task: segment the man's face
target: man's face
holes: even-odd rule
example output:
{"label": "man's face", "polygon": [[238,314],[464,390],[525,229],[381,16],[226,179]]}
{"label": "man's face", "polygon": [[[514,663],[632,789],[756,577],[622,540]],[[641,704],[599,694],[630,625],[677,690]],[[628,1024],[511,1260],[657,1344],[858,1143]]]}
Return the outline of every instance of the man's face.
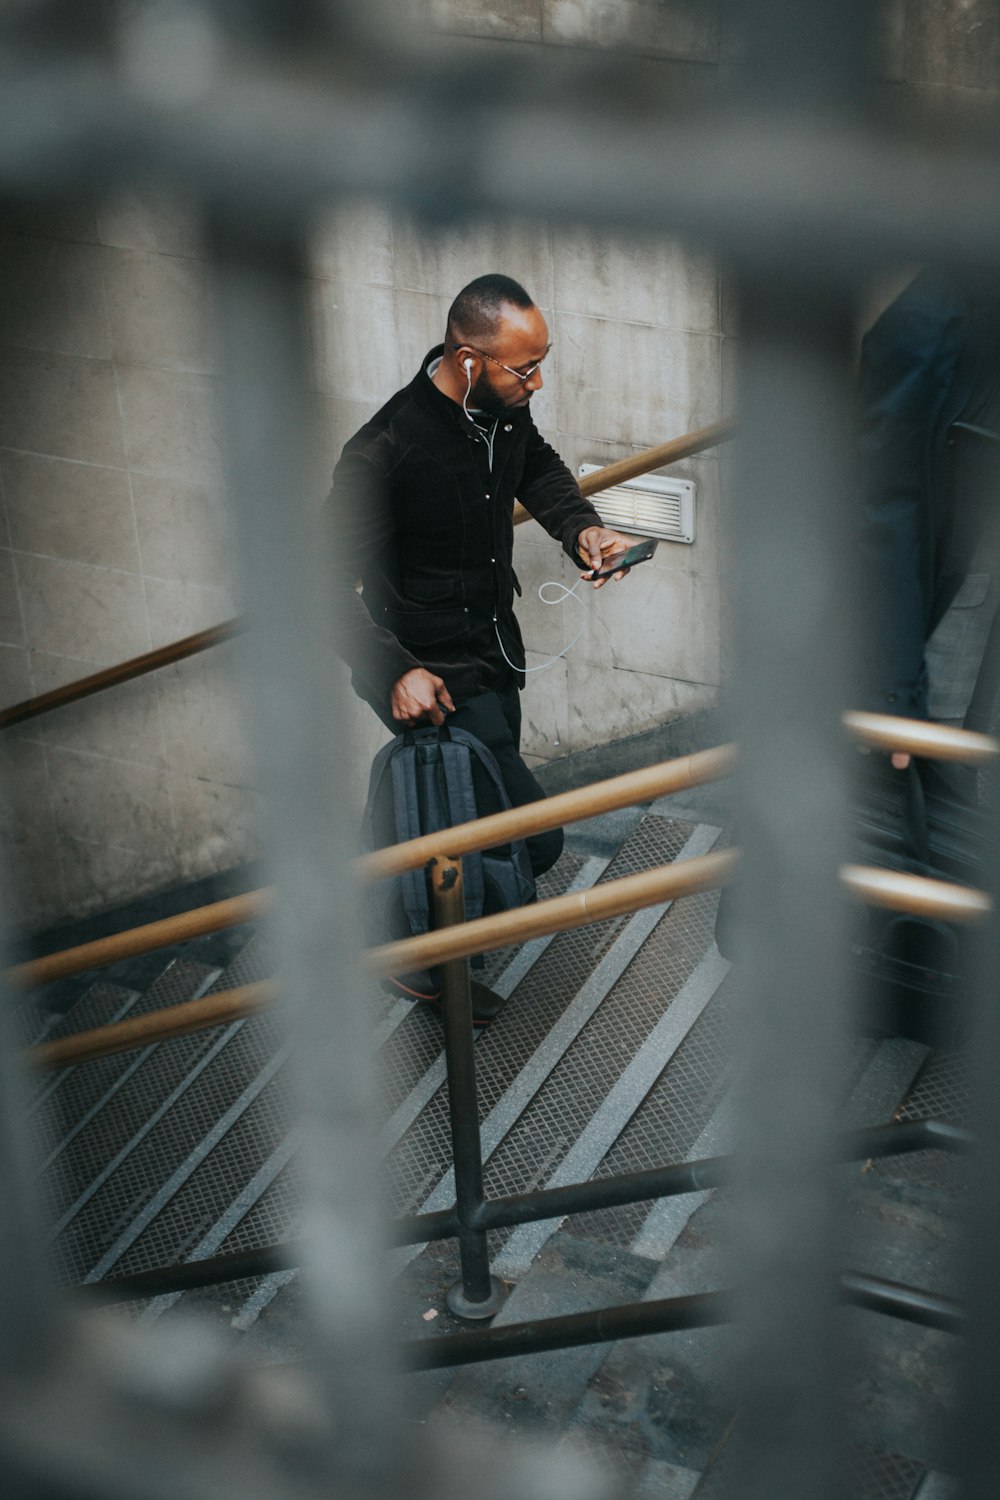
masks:
{"label": "man's face", "polygon": [[[543,387],[541,363],[549,349],[548,329],[544,318],[536,307],[524,309],[508,304],[504,307],[499,327],[489,343],[488,352],[493,358],[483,358],[480,370],[472,385],[468,400],[470,406],[498,416],[510,409],[527,406],[533,394]],[[523,380],[518,377],[530,370],[531,374]]]}

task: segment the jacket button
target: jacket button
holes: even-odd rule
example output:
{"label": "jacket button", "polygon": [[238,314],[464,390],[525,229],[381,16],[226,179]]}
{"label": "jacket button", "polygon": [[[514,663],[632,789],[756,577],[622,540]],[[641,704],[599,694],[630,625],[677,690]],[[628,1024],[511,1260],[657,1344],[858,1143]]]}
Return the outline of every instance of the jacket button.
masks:
{"label": "jacket button", "polygon": [[489,492],[485,492],[485,497],[487,500],[491,498],[491,493]]}
{"label": "jacket button", "polygon": [[512,431],[512,424],[508,423],[504,425],[504,431],[508,433]]}

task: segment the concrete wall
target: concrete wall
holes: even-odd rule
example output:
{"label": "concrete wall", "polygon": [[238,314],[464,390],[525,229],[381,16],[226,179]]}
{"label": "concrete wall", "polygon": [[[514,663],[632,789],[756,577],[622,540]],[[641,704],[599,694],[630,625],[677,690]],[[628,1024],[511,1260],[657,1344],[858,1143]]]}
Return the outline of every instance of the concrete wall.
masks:
{"label": "concrete wall", "polygon": [[[229,573],[222,477],[213,417],[218,377],[204,258],[192,218],[177,205],[130,200],[15,215],[0,237],[0,706],[217,622],[238,611]],[[716,265],[688,247],[531,223],[475,224],[434,233],[376,202],[346,205],[316,236],[310,282],[317,409],[317,504],[341,441],[415,370],[427,348],[441,338],[447,304],[463,282],[486,270],[502,269],[524,281],[549,319],[554,345],[535,419],[570,464],[608,461],[717,419],[727,402],[737,339]],[[5,734],[2,749],[10,789],[5,832],[18,869],[17,918],[35,927],[235,864],[257,852],[255,783],[244,747],[233,648],[225,647]],[[576,579],[556,545],[530,522],[517,535],[517,567],[526,591],[520,611],[532,667],[579,638],[565,659],[531,677],[525,696],[526,752],[537,763],[634,733],[714,702],[722,676],[721,617],[724,582],[721,466],[717,451],[675,468],[698,484],[696,543],[666,545],[625,583],[552,608],[537,601],[541,581]],[[430,0],[434,17],[470,47],[602,46],[623,36],[666,87],[712,90],[727,54],[710,0],[494,0]],[[999,44],[995,8],[979,0],[887,0],[883,7],[886,91],[910,110],[958,99],[971,111],[995,100]],[[356,745],[354,799],[360,804],[368,760],[385,733],[359,705],[348,727]]]}

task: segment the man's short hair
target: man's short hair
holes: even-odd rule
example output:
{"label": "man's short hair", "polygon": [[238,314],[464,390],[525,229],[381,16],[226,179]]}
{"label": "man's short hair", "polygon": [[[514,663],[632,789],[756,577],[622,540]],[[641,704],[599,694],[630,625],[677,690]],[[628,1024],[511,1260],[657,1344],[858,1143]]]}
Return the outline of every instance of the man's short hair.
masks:
{"label": "man's short hair", "polygon": [[511,278],[499,273],[492,273],[476,278],[460,291],[449,309],[447,327],[448,342],[488,342],[496,334],[501,318],[501,310],[505,304],[527,310],[536,305],[523,286]]}

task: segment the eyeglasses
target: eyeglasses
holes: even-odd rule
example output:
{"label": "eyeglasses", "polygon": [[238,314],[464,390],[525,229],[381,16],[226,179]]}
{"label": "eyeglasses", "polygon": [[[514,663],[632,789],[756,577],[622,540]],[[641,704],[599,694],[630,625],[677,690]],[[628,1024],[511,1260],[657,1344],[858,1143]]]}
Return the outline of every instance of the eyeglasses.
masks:
{"label": "eyeglasses", "polygon": [[[553,344],[549,343],[540,360],[525,371],[519,371],[503,363],[490,354],[472,345],[465,345],[479,355],[495,364],[524,383],[534,375],[551,350]],[[452,349],[458,349],[464,346],[453,342]]]}

